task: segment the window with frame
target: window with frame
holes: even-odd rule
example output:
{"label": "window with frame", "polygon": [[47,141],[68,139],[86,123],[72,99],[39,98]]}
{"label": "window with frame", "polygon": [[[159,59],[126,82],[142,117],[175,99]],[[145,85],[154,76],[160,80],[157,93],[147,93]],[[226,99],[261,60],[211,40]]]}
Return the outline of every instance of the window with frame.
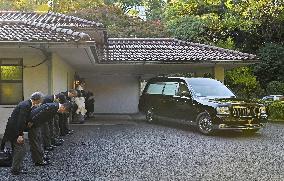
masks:
{"label": "window with frame", "polygon": [[17,104],[21,101],[23,100],[23,60],[21,59],[0,59],[0,104],[5,105],[10,105]]}

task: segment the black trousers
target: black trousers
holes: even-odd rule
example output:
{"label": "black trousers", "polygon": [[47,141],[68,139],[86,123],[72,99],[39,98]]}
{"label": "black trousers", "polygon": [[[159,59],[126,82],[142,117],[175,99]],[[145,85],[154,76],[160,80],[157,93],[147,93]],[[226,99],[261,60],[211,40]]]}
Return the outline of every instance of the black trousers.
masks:
{"label": "black trousers", "polygon": [[65,136],[68,132],[69,131],[68,126],[68,115],[66,114],[59,114],[59,122],[60,134],[61,136]]}
{"label": "black trousers", "polygon": [[11,170],[14,171],[20,171],[22,168],[23,161],[26,153],[26,148],[25,143],[21,144],[19,144],[18,145],[17,140],[11,141],[12,143],[12,155],[13,153],[12,165]]}
{"label": "black trousers", "polygon": [[43,161],[44,152],[41,143],[40,136],[40,127],[38,127],[32,126],[29,130],[28,135],[30,148],[32,159],[34,163],[42,163]]}
{"label": "black trousers", "polygon": [[0,150],[4,150],[5,149],[5,145],[7,141],[7,139],[5,135],[5,133],[1,141],[1,143]]}

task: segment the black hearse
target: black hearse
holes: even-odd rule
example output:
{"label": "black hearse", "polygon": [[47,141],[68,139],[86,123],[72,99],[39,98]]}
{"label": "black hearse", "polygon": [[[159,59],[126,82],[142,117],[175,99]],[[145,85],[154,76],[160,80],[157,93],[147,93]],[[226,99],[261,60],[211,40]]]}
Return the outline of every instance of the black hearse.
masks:
{"label": "black hearse", "polygon": [[267,121],[267,114],[264,106],[260,104],[239,99],[223,84],[216,80],[208,78],[195,78],[173,77],[157,77],[149,80],[147,83],[139,101],[139,110],[146,114],[146,119],[149,123],[157,119],[164,119],[197,126],[200,132],[207,135],[211,134],[215,131],[224,129],[239,130],[243,130],[243,132],[254,133],[264,126]]}

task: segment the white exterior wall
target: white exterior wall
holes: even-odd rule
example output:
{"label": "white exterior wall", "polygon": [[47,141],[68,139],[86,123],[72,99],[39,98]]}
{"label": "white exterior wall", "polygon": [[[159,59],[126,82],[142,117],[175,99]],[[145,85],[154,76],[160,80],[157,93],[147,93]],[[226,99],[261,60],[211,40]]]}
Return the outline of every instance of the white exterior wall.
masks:
{"label": "white exterior wall", "polygon": [[57,93],[65,91],[68,89],[74,88],[73,87],[74,77],[75,71],[71,66],[60,58],[57,54],[53,54],[52,57],[52,78],[53,76],[52,83],[52,89],[53,93]]}
{"label": "white exterior wall", "polygon": [[139,92],[140,87],[138,77],[122,76],[94,76],[96,77],[86,79],[86,90],[89,90],[93,92],[95,97],[95,113],[109,113],[111,114],[136,113],[138,112]]}
{"label": "white exterior wall", "polygon": [[7,121],[10,115],[13,110],[13,108],[11,108],[15,106],[9,106],[0,105],[0,116],[1,114],[0,119],[0,135],[4,133]]}

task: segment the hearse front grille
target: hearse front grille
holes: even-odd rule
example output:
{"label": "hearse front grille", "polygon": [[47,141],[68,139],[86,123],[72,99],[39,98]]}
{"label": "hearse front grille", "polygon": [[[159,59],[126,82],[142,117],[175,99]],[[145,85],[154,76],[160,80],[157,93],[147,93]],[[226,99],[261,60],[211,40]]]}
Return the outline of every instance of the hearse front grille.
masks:
{"label": "hearse front grille", "polygon": [[232,113],[234,117],[253,117],[255,115],[256,111],[255,109],[250,108],[243,106],[234,106],[233,109]]}

